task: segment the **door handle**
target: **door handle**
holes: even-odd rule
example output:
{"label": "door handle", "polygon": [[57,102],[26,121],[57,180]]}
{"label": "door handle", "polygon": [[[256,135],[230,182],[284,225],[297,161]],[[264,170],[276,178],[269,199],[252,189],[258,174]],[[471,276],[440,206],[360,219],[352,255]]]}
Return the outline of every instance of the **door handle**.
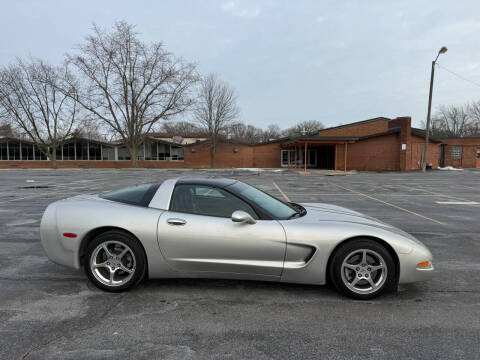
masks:
{"label": "door handle", "polygon": [[177,218],[171,218],[167,220],[167,223],[170,225],[185,225],[186,223],[187,222],[183,219]]}

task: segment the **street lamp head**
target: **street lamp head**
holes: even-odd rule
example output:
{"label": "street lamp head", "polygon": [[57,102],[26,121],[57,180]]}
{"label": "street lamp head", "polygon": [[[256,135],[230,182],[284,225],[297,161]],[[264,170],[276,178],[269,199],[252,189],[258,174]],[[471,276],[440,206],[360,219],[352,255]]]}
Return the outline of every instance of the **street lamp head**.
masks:
{"label": "street lamp head", "polygon": [[433,60],[434,65],[438,59],[438,57],[441,55],[439,54],[443,54],[446,53],[448,49],[446,48],[448,47],[442,46],[437,55],[434,61]]}

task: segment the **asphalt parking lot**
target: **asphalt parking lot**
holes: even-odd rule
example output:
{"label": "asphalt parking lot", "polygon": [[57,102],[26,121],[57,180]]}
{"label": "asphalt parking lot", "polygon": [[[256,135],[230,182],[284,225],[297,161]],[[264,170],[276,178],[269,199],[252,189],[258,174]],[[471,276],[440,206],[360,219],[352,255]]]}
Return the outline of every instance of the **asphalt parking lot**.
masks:
{"label": "asphalt parking lot", "polygon": [[[107,359],[142,358],[181,359],[235,359],[239,358],[260,359],[308,358],[321,359],[480,359],[480,169],[459,171],[433,171],[426,173],[360,173],[348,176],[327,176],[322,172],[304,175],[293,172],[139,170],[0,170],[0,359],[82,359],[86,358]],[[149,280],[130,292],[119,294],[104,293],[88,283],[83,272],[55,265],[46,258],[39,240],[39,222],[44,209],[51,201],[83,193],[96,193],[142,182],[158,181],[178,176],[217,175],[238,178],[279,197],[285,195],[294,202],[326,202],[348,207],[393,224],[416,236],[432,250],[437,271],[431,282],[401,286],[398,292],[370,301],[355,301],[342,297],[327,287],[258,282],[215,280]]]}

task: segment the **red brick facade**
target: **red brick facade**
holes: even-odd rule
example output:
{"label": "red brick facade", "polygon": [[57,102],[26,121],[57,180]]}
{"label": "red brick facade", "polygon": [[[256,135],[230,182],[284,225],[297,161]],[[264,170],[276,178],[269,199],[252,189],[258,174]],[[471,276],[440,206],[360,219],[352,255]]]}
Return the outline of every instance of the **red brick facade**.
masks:
{"label": "red brick facade", "polygon": [[[400,166],[399,160],[400,156],[400,145],[398,138],[398,134],[386,135],[388,136],[375,137],[347,145],[347,170],[372,171],[400,171]],[[343,170],[343,164],[340,159],[340,166],[337,165],[336,170]],[[339,157],[343,159],[343,148],[342,150]]]}
{"label": "red brick facade", "polygon": [[[475,138],[448,138],[443,141],[443,147],[444,157],[443,166],[450,166],[462,168],[469,168],[480,167],[480,137]],[[460,148],[460,157],[457,149],[457,154],[454,153],[454,148]]]}
{"label": "red brick facade", "polygon": [[338,136],[346,137],[351,136],[359,137],[382,133],[388,130],[389,126],[389,119],[381,117],[365,121],[324,129],[320,131],[317,135],[322,137],[331,136],[333,137]]}

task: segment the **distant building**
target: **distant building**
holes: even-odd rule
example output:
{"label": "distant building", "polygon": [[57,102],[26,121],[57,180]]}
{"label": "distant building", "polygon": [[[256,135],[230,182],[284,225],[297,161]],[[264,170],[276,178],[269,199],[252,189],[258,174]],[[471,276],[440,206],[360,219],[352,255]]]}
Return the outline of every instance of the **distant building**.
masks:
{"label": "distant building", "polygon": [[[421,168],[425,137],[425,131],[411,127],[411,117],[402,117],[391,119],[380,117],[324,129],[317,133],[290,138],[283,138],[255,145],[229,140],[220,141],[216,147],[215,165],[219,168],[231,168],[238,167],[318,169],[375,171],[406,171],[417,170]],[[210,143],[206,138],[198,137],[185,138],[179,137],[169,137],[162,134],[151,134],[138,150],[138,166],[152,168],[208,168],[210,164]],[[130,154],[122,142],[105,142],[75,137],[70,139],[57,149],[58,168],[84,167],[111,168],[130,167]],[[433,169],[442,166],[469,167],[480,167],[480,138],[458,138],[440,139],[431,136],[427,162]],[[32,168],[49,167],[50,163],[32,142],[16,138],[5,128],[6,135],[0,135],[0,168]]]}

